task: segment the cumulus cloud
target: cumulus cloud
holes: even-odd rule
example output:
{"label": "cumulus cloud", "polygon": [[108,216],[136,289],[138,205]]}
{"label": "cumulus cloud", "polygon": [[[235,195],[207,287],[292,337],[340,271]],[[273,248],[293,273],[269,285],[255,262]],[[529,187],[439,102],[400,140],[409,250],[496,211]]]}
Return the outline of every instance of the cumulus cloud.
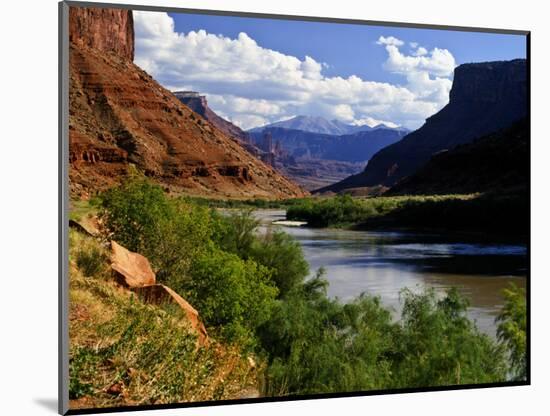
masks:
{"label": "cumulus cloud", "polygon": [[428,54],[428,52],[426,48],[422,47],[418,47],[413,53],[414,56],[423,56]]}
{"label": "cumulus cloud", "polygon": [[435,48],[428,53],[426,49],[422,48],[420,56],[408,56],[403,54],[398,47],[400,45],[395,41],[403,42],[394,38],[389,44],[386,38],[381,36],[378,42],[385,45],[386,50],[388,54],[388,58],[384,65],[387,70],[405,75],[411,72],[417,72],[421,71],[432,75],[448,77],[453,73],[456,63],[454,58],[450,51],[446,49]]}
{"label": "cumulus cloud", "polygon": [[136,63],[170,90],[196,90],[206,95],[211,106],[217,113],[245,129],[298,115],[316,115],[355,124],[377,121],[416,128],[429,116],[446,104],[455,62],[450,51],[437,48],[423,55],[404,55],[399,49],[405,42],[392,36],[380,36],[377,43],[389,53],[383,67],[388,71],[403,75],[403,85],[366,80],[354,75],[347,77],[327,76],[322,72],[328,65],[308,55],[302,59],[261,46],[244,31],[234,38],[208,33],[204,30],[176,33],[173,19],[166,13],[136,11],[134,15],[136,35]]}
{"label": "cumulus cloud", "polygon": [[384,37],[385,36],[380,36],[377,42],[378,45],[386,45],[401,46],[405,43],[403,41],[392,36]]}

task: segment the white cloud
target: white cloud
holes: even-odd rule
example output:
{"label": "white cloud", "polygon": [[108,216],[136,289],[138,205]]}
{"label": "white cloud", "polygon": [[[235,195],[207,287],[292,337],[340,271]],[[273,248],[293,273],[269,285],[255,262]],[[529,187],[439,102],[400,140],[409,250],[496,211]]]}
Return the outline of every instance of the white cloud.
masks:
{"label": "white cloud", "polygon": [[405,43],[403,41],[392,36],[385,37],[381,35],[376,43],[379,45],[386,45],[401,46]]}
{"label": "white cloud", "polygon": [[426,48],[422,47],[418,47],[413,53],[414,56],[423,56],[428,54],[428,52]]}
{"label": "white cloud", "polygon": [[387,70],[405,75],[414,72],[422,71],[432,75],[448,77],[452,75],[456,64],[455,60],[452,54],[446,49],[435,48],[428,53],[423,47],[421,52],[425,51],[427,56],[409,56],[402,54],[398,47],[393,42],[385,46],[386,50],[388,54],[388,58],[384,65]]}
{"label": "white cloud", "polygon": [[196,90],[206,95],[212,108],[221,115],[245,129],[300,114],[315,115],[357,124],[364,120],[383,120],[415,129],[429,116],[446,104],[451,83],[450,79],[455,63],[449,51],[436,48],[425,56],[406,56],[398,48],[406,43],[392,36],[380,37],[377,43],[385,48],[388,56],[383,68],[403,76],[403,85],[365,80],[355,75],[347,77],[327,76],[322,72],[328,65],[308,55],[302,59],[262,47],[246,33],[240,33],[235,39],[202,31],[182,33],[175,32],[173,19],[164,12],[134,12],[136,36],[136,63],[166,87],[173,90]]}
{"label": "white cloud", "polygon": [[409,42],[409,46],[414,49],[415,49],[420,45],[416,42]]}

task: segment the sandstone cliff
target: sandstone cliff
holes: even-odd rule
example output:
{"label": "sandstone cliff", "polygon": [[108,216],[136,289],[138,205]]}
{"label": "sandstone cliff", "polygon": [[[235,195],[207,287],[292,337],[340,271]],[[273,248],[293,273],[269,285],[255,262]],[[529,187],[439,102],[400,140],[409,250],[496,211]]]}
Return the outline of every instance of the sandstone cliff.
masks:
{"label": "sandstone cliff", "polygon": [[250,138],[248,134],[237,126],[217,115],[208,105],[206,97],[195,92],[187,91],[177,91],[173,94],[184,104],[211,123],[229,137],[241,142],[244,144],[250,143]]}
{"label": "sandstone cliff", "polygon": [[153,80],[148,74],[132,63],[134,49],[131,11],[71,8],[70,17],[70,59],[69,124],[70,179],[71,195],[83,197],[115,184],[125,175],[128,165],[133,164],[171,191],[211,197],[246,198],[289,198],[305,195],[303,190],[252,155],[212,124],[183,104],[170,92]]}
{"label": "sandstone cliff", "polygon": [[508,61],[465,64],[456,68],[449,103],[440,111],[426,120],[425,124],[419,129],[407,135],[400,141],[383,149],[374,155],[363,172],[325,189],[335,191],[359,187],[369,187],[379,185],[392,186],[401,179],[410,175],[430,160],[431,156],[440,151],[451,149],[459,145],[471,142],[475,139],[509,126],[526,115],[527,110],[526,61],[522,59]]}
{"label": "sandstone cliff", "polygon": [[133,62],[134,56],[134,28],[132,11],[128,10],[107,8],[97,8],[71,7],[69,14],[69,39],[71,43],[80,46],[85,46],[94,48],[104,52],[114,52],[120,57]]}

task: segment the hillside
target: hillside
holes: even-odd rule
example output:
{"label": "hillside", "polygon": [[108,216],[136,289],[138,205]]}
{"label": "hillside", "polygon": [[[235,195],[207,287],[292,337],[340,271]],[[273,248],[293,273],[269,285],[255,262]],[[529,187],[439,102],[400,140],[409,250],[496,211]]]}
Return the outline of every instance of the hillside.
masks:
{"label": "hillside", "polygon": [[97,239],[86,234],[70,230],[70,299],[69,322],[70,346],[70,409],[77,409],[158,404],[188,401],[198,401],[241,398],[257,394],[258,378],[258,366],[234,347],[228,346],[209,337],[208,343],[197,344],[197,336],[180,309],[170,304],[149,304],[129,289],[117,283],[110,274],[109,256],[106,249]]}
{"label": "hillside", "polygon": [[168,190],[179,193],[220,198],[265,198],[270,199],[300,197],[306,194],[301,188],[252,155],[212,124],[183,104],[173,95],[132,62],[134,49],[132,12],[128,10],[70,8],[70,89],[69,93],[70,187],[72,197],[84,197],[112,186],[125,176],[129,164],[133,164]]}
{"label": "hillside", "polygon": [[524,119],[510,127],[481,138],[471,143],[459,146],[451,150],[434,155],[428,163],[411,176],[403,179],[388,191],[388,195],[422,194],[422,195],[484,192],[497,191],[501,192],[512,189],[524,189],[529,181],[529,136],[527,119]]}
{"label": "hillside", "polygon": [[209,106],[205,96],[193,91],[174,91],[173,94],[184,104],[196,113],[198,114],[206,120],[210,122],[227,136],[244,143],[249,143],[250,139],[248,134],[237,126],[217,115]]}
{"label": "hillside", "polygon": [[369,187],[378,185],[391,186],[403,178],[412,174],[423,165],[428,162],[434,153],[468,143],[478,138],[509,126],[526,115],[527,107],[526,79],[527,75],[526,61],[522,58],[510,61],[477,63],[460,65],[456,68],[449,103],[440,111],[426,120],[425,124],[419,129],[407,135],[400,141],[383,149],[373,156],[362,173],[349,177],[341,182],[320,190],[338,192],[348,188]]}

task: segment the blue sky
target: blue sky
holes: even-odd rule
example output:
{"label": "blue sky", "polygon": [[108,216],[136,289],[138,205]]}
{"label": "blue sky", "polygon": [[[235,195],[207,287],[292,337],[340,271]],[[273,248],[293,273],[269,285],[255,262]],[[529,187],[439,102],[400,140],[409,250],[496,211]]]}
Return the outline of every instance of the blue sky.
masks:
{"label": "blue sky", "polygon": [[526,53],[525,36],[452,31],[265,19],[152,12],[135,12],[136,62],[169,89],[187,89],[196,90],[206,95],[210,105],[219,114],[245,129],[291,117],[300,114],[317,115],[354,124],[376,124],[381,122],[416,128],[447,103],[454,68],[463,63],[524,58]]}
{"label": "blue sky", "polygon": [[433,30],[362,25],[337,24],[238,17],[180,14],[168,14],[174,19],[176,31],[185,33],[202,29],[214,34],[221,34],[234,39],[241,32],[245,32],[262,46],[302,58],[308,55],[320,62],[329,63],[329,68],[325,71],[328,76],[340,75],[345,77],[355,75],[377,81],[400,82],[400,78],[382,69],[382,64],[386,58],[386,52],[381,48],[377,47],[376,42],[380,36],[392,36],[407,41],[419,43],[428,49],[436,47],[450,50],[455,58],[457,64],[476,62],[525,58],[526,54],[526,41],[524,36],[438,30]]}

